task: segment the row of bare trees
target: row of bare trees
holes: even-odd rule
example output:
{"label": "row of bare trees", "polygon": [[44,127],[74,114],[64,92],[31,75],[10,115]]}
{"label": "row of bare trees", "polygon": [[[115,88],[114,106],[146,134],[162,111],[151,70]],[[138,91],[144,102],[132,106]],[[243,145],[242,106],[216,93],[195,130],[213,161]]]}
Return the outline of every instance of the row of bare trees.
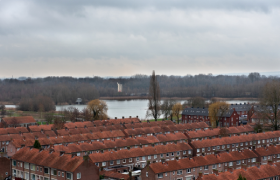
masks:
{"label": "row of bare trees", "polygon": [[[84,103],[86,103],[93,99],[104,97],[131,96],[131,94],[142,95],[146,96],[149,89],[150,76],[144,75],[136,75],[129,78],[112,78],[90,77],[85,78],[63,77],[51,77],[31,79],[31,78],[21,81],[14,79],[10,79],[0,80],[0,102],[12,102],[16,104],[23,98],[33,98],[39,95],[50,97],[54,102],[56,104],[64,104],[62,103],[74,104],[77,98],[82,98]],[[183,76],[176,76],[156,75],[157,81],[161,88],[160,95],[162,97],[194,97],[198,96],[206,98],[219,97],[233,98],[240,97],[260,97],[262,92],[261,90],[267,82],[274,80],[280,81],[280,77],[270,77],[262,76],[258,73],[251,73],[247,76],[232,76],[222,75],[214,76],[211,74],[206,75],[202,74],[193,76],[189,75]],[[123,93],[117,93],[117,82],[123,84]]]}

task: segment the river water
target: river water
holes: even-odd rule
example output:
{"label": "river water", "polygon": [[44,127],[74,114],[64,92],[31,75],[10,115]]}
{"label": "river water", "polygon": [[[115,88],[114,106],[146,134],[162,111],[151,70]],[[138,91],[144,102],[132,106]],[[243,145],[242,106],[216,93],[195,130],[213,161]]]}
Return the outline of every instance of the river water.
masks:
{"label": "river water", "polygon": [[[142,99],[138,99],[140,100],[103,100],[107,103],[108,109],[107,115],[108,114],[110,118],[121,118],[122,116],[127,117],[131,116],[134,117],[138,116],[141,119],[145,119],[147,110],[148,100]],[[57,111],[61,111],[70,107],[74,107],[79,109],[80,110],[86,108],[86,105],[57,105],[56,108]],[[255,101],[249,100],[251,101],[245,100],[229,100],[225,102],[227,102],[230,104],[242,103],[246,102],[253,103],[257,101]],[[13,108],[16,106],[14,105],[6,105],[7,108]],[[182,102],[181,103],[185,102],[185,100],[178,100],[178,102]]]}

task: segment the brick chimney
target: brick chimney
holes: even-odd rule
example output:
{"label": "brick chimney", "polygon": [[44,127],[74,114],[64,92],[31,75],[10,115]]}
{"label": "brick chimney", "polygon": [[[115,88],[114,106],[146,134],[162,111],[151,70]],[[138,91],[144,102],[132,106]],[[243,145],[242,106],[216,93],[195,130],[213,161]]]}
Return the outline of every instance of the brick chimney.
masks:
{"label": "brick chimney", "polygon": [[219,171],[217,169],[213,169],[213,173],[218,176],[219,175]]}

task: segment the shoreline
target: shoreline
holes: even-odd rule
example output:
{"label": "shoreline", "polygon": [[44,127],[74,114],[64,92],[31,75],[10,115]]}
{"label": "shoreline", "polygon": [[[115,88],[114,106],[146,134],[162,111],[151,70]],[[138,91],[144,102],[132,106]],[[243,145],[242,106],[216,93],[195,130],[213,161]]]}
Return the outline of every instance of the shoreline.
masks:
{"label": "shoreline", "polygon": [[[103,100],[116,100],[120,101],[133,100],[145,100],[149,98],[146,96],[123,96],[121,97],[101,97],[98,99]],[[259,101],[259,98],[245,98],[247,97],[239,98],[229,98],[213,97],[221,101],[236,100],[242,101],[243,99],[246,103],[246,101]],[[166,99],[179,100],[188,100],[192,97],[163,97],[160,99],[164,100]],[[5,101],[7,102],[0,102],[0,104],[7,105],[15,105],[14,103]],[[62,104],[57,104],[60,105],[71,105],[67,103],[60,103]],[[210,99],[206,98],[204,99],[208,100]]]}

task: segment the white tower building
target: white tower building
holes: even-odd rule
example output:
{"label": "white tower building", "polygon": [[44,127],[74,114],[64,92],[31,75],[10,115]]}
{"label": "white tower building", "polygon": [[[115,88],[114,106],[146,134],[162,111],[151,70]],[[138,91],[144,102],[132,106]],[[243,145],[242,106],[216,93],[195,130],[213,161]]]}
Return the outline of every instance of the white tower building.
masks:
{"label": "white tower building", "polygon": [[122,92],[122,84],[117,83],[118,87],[118,92]]}

